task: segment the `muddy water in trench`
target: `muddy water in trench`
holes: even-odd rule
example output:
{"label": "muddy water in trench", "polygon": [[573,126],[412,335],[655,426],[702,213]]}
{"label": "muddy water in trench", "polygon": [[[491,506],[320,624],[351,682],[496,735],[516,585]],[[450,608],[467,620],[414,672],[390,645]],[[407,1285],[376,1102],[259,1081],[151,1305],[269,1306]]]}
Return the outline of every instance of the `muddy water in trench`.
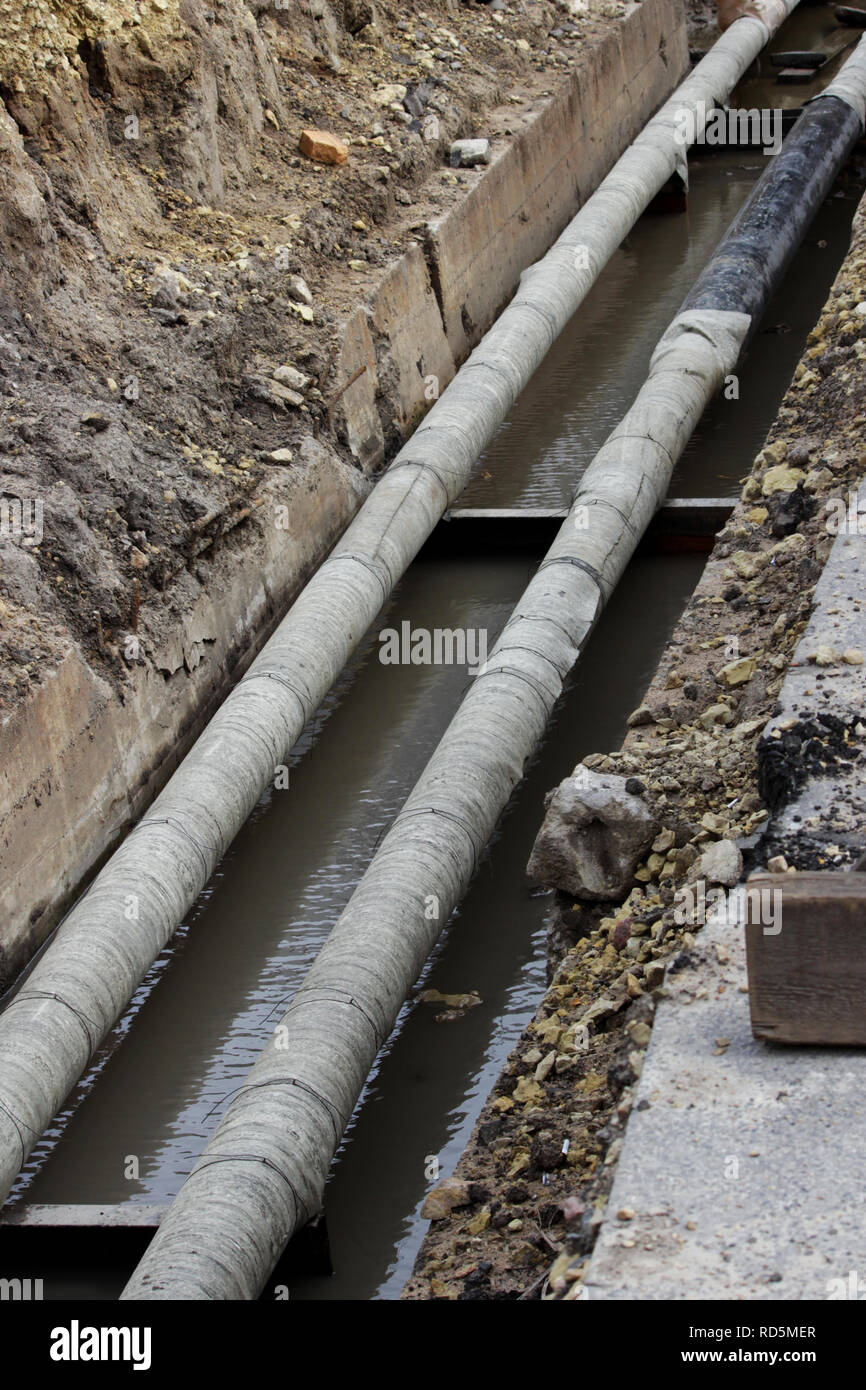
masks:
{"label": "muddy water in trench", "polygon": [[[451,717],[471,679],[463,667],[382,666],[374,633],[343,677],[293,755],[290,790],[265,796],[182,929],[146,980],[108,1048],[33,1156],[15,1190],[20,1201],[58,1203],[165,1202],[174,1195],[309,965]],[[636,560],[604,616],[535,766],[518,793],[465,901],[428,966],[424,983],[448,992],[478,989],[484,1003],[453,1023],[436,1023],[432,1007],[409,1002],[366,1090],[328,1187],[327,1204],[336,1275],[293,1283],[295,1298],[395,1297],[408,1273],[425,1225],[416,1214],[429,1185],[429,1158],[450,1171],[496,1074],[544,988],[543,899],[528,893],[522,872],[541,814],[543,795],[584,753],[617,745],[702,562],[692,557]],[[581,326],[564,335],[493,446],[462,504],[560,503],[643,380],[651,348],[764,165],[760,156],[708,157],[695,169],[688,217],[643,219],[580,317]],[[540,556],[516,555],[416,563],[395,595],[380,626],[485,628],[493,642]],[[767,424],[755,426],[741,398],[717,458],[737,458],[730,476],[739,476]],[[680,492],[693,495],[729,490],[706,477],[709,445],[699,452]],[[98,1296],[83,1269],[72,1285],[77,1297]],[[816,315],[832,271],[827,271],[803,320]],[[478,490],[496,459],[496,491]],[[774,353],[795,333],[771,338]],[[126,1177],[135,1158],[140,1176]]]}
{"label": "muddy water in trench", "polygon": [[[342,682],[291,770],[290,792],[270,794],[232,848],[183,934],[155,967],[123,1023],[124,1043],[81,1087],[82,1102],[68,1111],[33,1158],[19,1189],[30,1202],[166,1201],[174,1194],[215,1125],[228,1092],[240,1083],[365,867],[380,834],[396,812],[442,732],[469,681],[465,669],[381,665],[375,639]],[[425,1158],[435,1154],[444,1173],[453,1165],[490,1085],[544,988],[543,916],[547,902],[526,889],[522,871],[541,816],[544,792],[585,753],[618,743],[628,711],[638,702],[683,600],[698,579],[701,558],[638,559],[604,616],[545,746],[428,969],[426,983],[447,992],[477,989],[485,1002],[455,1023],[436,1023],[430,1005],[409,1007],[383,1056],[346,1143],[328,1193],[328,1215],[337,1272],[333,1279],[303,1281],[293,1296],[367,1298],[384,1283],[392,1297],[407,1274],[423,1231],[416,1210],[428,1188]],[[382,624],[487,627],[492,641],[533,571],[533,556],[428,562],[413,566]],[[139,1158],[140,1180],[124,1178],[130,1154]]]}
{"label": "muddy water in trench", "polygon": [[[217,1123],[227,1096],[243,1079],[440,736],[471,679],[464,668],[382,665],[374,635],[296,752],[287,793],[269,793],[233,846],[183,931],[154,967],[117,1033],[125,1040],[88,1075],[71,1105],[34,1154],[15,1191],[33,1203],[165,1202],[173,1196]],[[444,1173],[453,1166],[487,1092],[544,989],[543,898],[528,891],[522,872],[541,817],[544,794],[584,753],[617,745],[703,561],[701,557],[638,558],[622,582],[559,709],[543,752],[522,785],[470,890],[429,965],[424,983],[446,992],[479,990],[484,1003],[453,1023],[436,1023],[437,1008],[410,1002],[378,1063],[328,1189],[327,1208],[337,1274],[293,1285],[293,1297],[370,1298],[381,1288],[391,1298],[408,1275],[424,1227],[416,1211],[428,1188],[427,1158],[435,1155]],[[398,589],[381,626],[486,628],[492,643],[540,558],[529,555],[418,562]],[[73,1282],[76,1297],[90,1296],[86,1274]],[[125,1178],[131,1155],[138,1159],[139,1180]]]}
{"label": "muddy water in trench", "polygon": [[[644,382],[654,346],[679,309],[687,293],[767,164],[759,150],[691,156],[688,212],[681,214],[644,216],[617,251],[478,462],[458,505],[462,507],[568,506],[579,479]],[[771,424],[837,270],[848,249],[851,220],[864,185],[849,172],[842,177],[814,221],[739,368],[739,399],[712,401],[673,475],[671,496],[734,496]]]}

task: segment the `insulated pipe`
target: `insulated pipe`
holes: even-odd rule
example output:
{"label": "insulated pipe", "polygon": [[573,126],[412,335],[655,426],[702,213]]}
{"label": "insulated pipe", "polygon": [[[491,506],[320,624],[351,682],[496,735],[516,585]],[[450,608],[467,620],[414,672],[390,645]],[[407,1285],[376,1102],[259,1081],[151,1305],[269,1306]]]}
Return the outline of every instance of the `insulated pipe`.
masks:
{"label": "insulated pipe", "polygon": [[666,494],[670,472],[710,398],[734,365],[751,320],[745,315],[709,312],[678,316],[657,347],[647,380],[634,405],[591,463],[565,523],[304,981],[175,1200],[123,1294],[123,1299],[230,1300],[256,1299],[289,1237],[320,1209],[328,1169],[375,1057],[472,872],[543,731],[566,678],[646,526]]}
{"label": "insulated pipe", "polygon": [[[682,309],[722,309],[750,313],[755,328],[772,286],[780,281],[799,245],[805,230],[824,201],[839,170],[855,146],[866,123],[866,106],[862,97],[866,89],[866,40],[862,39],[835,81],[807,105],[784,143],[784,149],[773,168],[773,178],[761,177],[685,300]],[[790,208],[796,205],[797,217],[792,220]]]}
{"label": "insulated pipe", "polygon": [[544,258],[524,273],[514,298],[395,459],[337,545],[148,811],[72,910],[47,950],[0,1018],[0,1201],[6,1195],[23,1162],[202,888],[364,634],[418,550],[468,480],[473,464],[629,229],[674,171],[686,167],[680,128],[684,111],[692,113],[692,134],[701,129],[714,102],[722,102],[798,0],[781,0],[769,21],[746,17],[733,24],[626,151]]}
{"label": "insulated pipe", "polygon": [[[673,468],[707,404],[736,362],[784,267],[765,217],[768,196],[782,220],[791,249],[803,237],[817,207],[810,185],[791,173],[801,169],[800,141],[771,164],[732,233],[757,249],[764,226],[763,254],[745,292],[750,311],[705,306],[681,310],[656,347],[647,379],[631,409],[587,468],[569,516],[303,983],[174,1202],[123,1294],[124,1299],[251,1299],[257,1297],[289,1237],[320,1208],[327,1171],[378,1051],[391,1031],[406,995],[472,875],[476,863],[545,728],[564,682],[646,527],[666,495]],[[728,286],[728,238],[698,284]],[[848,103],[831,95],[823,102],[843,129],[850,128]],[[827,189],[833,171],[819,158],[814,182]],[[844,140],[836,149],[837,170],[849,150]],[[866,93],[866,67],[857,78]]]}

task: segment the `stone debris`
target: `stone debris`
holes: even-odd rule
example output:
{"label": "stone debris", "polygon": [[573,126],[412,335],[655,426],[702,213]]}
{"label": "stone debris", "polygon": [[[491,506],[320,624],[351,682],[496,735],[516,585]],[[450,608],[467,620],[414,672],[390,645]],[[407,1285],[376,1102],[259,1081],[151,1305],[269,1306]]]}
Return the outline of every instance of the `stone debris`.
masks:
{"label": "stone debris", "polygon": [[301,304],[308,306],[313,305],[313,296],[309,287],[303,278],[297,275],[290,275],[287,281],[286,288],[287,293],[291,299]]}
{"label": "stone debris", "polygon": [[750,681],[757,668],[757,658],[751,657],[749,658],[742,658],[727,664],[718,671],[717,680],[722,684],[732,687],[740,686]]}
{"label": "stone debris", "polygon": [[490,142],[486,139],[462,139],[453,142],[450,147],[449,156],[449,161],[452,168],[466,168],[489,164],[490,160]]}
{"label": "stone debris", "polygon": [[290,364],[283,364],[274,371],[272,379],[296,392],[302,392],[311,384],[311,378],[298,370]]}
{"label": "stone debris", "polygon": [[627,790],[625,778],[599,774],[582,766],[578,774],[564,780],[549,799],[546,816],[532,851],[527,871],[532,881],[547,886],[555,884],[576,897],[593,900],[621,898],[631,886],[638,861],[658,833],[659,825],[644,801]]}
{"label": "stone debris", "polygon": [[341,139],[329,132],[312,129],[306,129],[301,132],[298,146],[302,154],[311,159],[321,163],[337,165],[345,164],[349,155],[349,148]]}
{"label": "stone debris", "polygon": [[762,480],[761,491],[765,497],[777,492],[788,493],[795,489],[804,481],[805,475],[801,469],[791,467],[784,464],[780,464],[767,470]]}
{"label": "stone debris", "polygon": [[401,106],[407,94],[407,88],[404,84],[393,83],[381,86],[372,93],[371,99],[375,106],[382,107]]}
{"label": "stone debris", "polygon": [[708,846],[688,870],[686,877],[687,882],[692,883],[702,880],[706,883],[732,888],[740,879],[743,867],[742,853],[732,840],[719,840]]}
{"label": "stone debris", "polygon": [[421,1216],[428,1220],[443,1220],[449,1217],[454,1210],[469,1205],[471,1200],[469,1183],[452,1177],[443,1181],[428,1194],[421,1209]]}

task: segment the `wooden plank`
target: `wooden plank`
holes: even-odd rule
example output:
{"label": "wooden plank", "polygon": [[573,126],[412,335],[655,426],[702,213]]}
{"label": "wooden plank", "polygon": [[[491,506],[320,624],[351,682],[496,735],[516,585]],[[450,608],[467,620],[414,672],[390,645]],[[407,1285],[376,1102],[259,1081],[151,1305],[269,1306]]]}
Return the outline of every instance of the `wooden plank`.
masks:
{"label": "wooden plank", "polygon": [[866,10],[845,6],[840,6],[835,8],[834,15],[839,24],[848,27],[866,28]]}
{"label": "wooden plank", "polygon": [[541,520],[561,523],[569,513],[567,507],[543,507],[494,508],[453,508],[445,514],[444,521],[471,521],[508,522],[526,520]]}
{"label": "wooden plank", "polygon": [[819,69],[827,60],[827,54],[817,51],[792,51],[790,52],[775,52],[770,54],[770,61],[773,66],[779,68],[793,67],[798,68]]}
{"label": "wooden plank", "polygon": [[[452,508],[435,531],[424,552],[426,558],[443,554],[461,554],[487,552],[518,547],[543,552],[551,543],[569,512],[566,506],[529,506],[509,508],[484,508],[462,507]],[[736,504],[737,498],[669,498],[662,504],[651,522],[641,547],[643,551],[695,549],[706,551],[711,548],[713,538],[726,522]]]}
{"label": "wooden plank", "polygon": [[796,874],[765,874],[753,876],[746,885],[745,924],[752,1030],[757,1039],[782,1043],[866,1046],[866,872],[805,872]]}
{"label": "wooden plank", "polygon": [[776,80],[778,83],[791,85],[811,82],[815,76],[814,71],[810,68],[788,67],[778,71],[776,75]]}
{"label": "wooden plank", "polygon": [[11,1210],[3,1216],[0,1226],[24,1228],[157,1228],[168,1206],[129,1202],[118,1204],[30,1204]]}
{"label": "wooden plank", "polygon": [[725,524],[738,502],[738,497],[711,497],[707,498],[667,498],[655,515],[652,525],[654,531],[667,534],[705,536],[714,536]]}
{"label": "wooden plank", "polygon": [[[738,498],[667,498],[656,514],[654,524],[661,522],[675,523],[678,528],[695,526],[702,534],[708,525],[723,524],[737,503]],[[534,507],[508,508],[452,508],[444,518],[445,522],[507,524],[515,522],[537,521],[561,524],[568,515],[568,507]]]}

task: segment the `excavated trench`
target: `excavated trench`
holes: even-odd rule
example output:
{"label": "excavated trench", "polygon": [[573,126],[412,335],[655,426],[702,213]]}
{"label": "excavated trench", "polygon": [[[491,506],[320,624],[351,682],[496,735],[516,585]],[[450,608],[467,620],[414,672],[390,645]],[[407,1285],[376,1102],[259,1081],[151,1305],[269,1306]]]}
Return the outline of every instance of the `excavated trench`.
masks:
{"label": "excavated trench", "polygon": [[[382,664],[378,634],[387,628],[483,630],[490,647],[543,553],[534,540],[504,548],[492,524],[489,542],[468,554],[431,544],[416,562],[293,752],[286,794],[274,789],[263,798],[181,930],[155,964],[122,1021],[23,1171],[13,1194],[13,1210],[40,1205],[164,1206],[173,1198],[334,922],[473,679],[465,665]],[[539,752],[379,1059],[335,1163],[325,1199],[334,1273],[276,1272],[297,1299],[397,1297],[425,1230],[419,1208],[436,1175],[451,1171],[496,1075],[543,992],[546,976],[545,897],[529,892],[522,873],[541,818],[543,796],[584,754],[618,744],[704,562],[700,552],[660,553],[648,547],[633,560],[567,687]],[[645,378],[650,352],[765,165],[760,152],[738,151],[693,158],[688,212],[642,217],[538,372],[478,466],[458,505],[482,508],[560,507]],[[817,217],[740,368],[740,399],[712,405],[674,475],[674,496],[730,496],[765,435],[847,246],[850,221],[862,188],[846,173]],[[123,1251],[95,1232],[74,1239],[57,1234],[32,1273],[45,1279],[45,1297],[116,1297],[145,1241]],[[417,998],[424,989],[471,998],[430,1002]],[[21,1244],[21,1276],[34,1247]]]}

